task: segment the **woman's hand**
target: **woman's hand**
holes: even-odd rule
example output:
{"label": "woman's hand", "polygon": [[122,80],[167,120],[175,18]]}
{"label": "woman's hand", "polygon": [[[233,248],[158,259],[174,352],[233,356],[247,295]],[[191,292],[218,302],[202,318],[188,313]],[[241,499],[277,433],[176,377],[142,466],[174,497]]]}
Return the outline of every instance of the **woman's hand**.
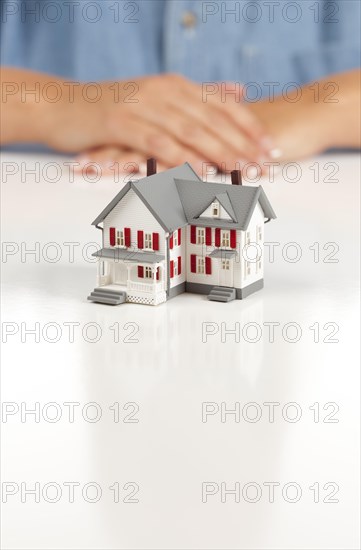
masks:
{"label": "woman's hand", "polygon": [[121,149],[130,149],[144,157],[156,157],[165,167],[175,166],[187,161],[196,166],[200,166],[202,162],[209,161],[220,167],[225,166],[232,169],[237,161],[261,161],[272,157],[272,145],[257,117],[253,115],[246,105],[236,101],[232,95],[232,101],[225,102],[220,92],[204,97],[202,86],[177,75],[163,75],[139,79],[133,82],[101,83],[101,99],[98,104],[87,103],[83,100],[75,101],[73,105],[64,105],[64,118],[59,120],[59,126],[63,126],[63,131],[52,137],[50,146],[74,151],[96,146],[116,146]]}
{"label": "woman's hand", "polygon": [[249,105],[250,110],[261,120],[279,150],[279,161],[295,160],[317,154],[330,148],[360,147],[360,71],[351,71],[343,74],[330,76],[316,83],[312,83],[301,88],[292,96],[285,97],[279,96],[272,101],[268,99]]}
{"label": "woman's hand", "polygon": [[[76,153],[103,146],[130,149],[143,157],[155,157],[166,166],[175,166],[187,161],[196,166],[203,161],[209,161],[222,168],[233,169],[237,161],[259,161],[272,157],[272,145],[259,120],[237,96],[223,95],[215,87],[211,94],[205,94],[202,86],[177,75],[168,74],[137,79],[133,82],[121,81],[117,82],[87,83],[68,82],[48,75],[15,69],[6,68],[2,70],[2,79],[7,83],[6,97],[2,97],[2,109],[4,117],[1,139],[2,143],[12,143],[22,141],[40,142],[59,151]],[[38,90],[36,94],[21,94],[23,89]]]}

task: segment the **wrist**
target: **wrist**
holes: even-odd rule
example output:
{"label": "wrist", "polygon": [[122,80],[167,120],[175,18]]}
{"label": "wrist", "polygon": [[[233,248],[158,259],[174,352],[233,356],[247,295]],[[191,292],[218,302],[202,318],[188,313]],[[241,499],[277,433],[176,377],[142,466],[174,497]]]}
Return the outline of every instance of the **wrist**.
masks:
{"label": "wrist", "polygon": [[78,152],[85,149],[91,148],[103,143],[103,138],[102,109],[100,104],[102,95],[99,87],[99,100],[87,93],[86,84],[84,83],[65,81],[59,81],[60,100],[54,104],[45,100],[42,106],[43,120],[42,130],[43,143],[56,149],[68,152]]}
{"label": "wrist", "polygon": [[331,114],[327,98],[328,94],[326,92],[322,81],[304,88],[305,92],[306,109],[305,114],[311,121],[312,131],[317,142],[320,150],[326,150],[330,148],[334,145],[334,133],[335,116],[333,112]]}

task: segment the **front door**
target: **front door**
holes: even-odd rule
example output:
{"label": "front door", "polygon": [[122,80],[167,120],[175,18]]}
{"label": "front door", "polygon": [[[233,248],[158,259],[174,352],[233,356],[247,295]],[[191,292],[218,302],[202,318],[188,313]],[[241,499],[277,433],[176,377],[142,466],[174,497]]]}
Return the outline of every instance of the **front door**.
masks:
{"label": "front door", "polygon": [[122,263],[117,263],[117,262],[113,264],[113,280],[114,284],[120,284],[125,285],[127,282],[127,267]]}
{"label": "front door", "polygon": [[233,287],[233,261],[230,259],[221,259],[220,262],[220,269],[219,284],[220,286]]}

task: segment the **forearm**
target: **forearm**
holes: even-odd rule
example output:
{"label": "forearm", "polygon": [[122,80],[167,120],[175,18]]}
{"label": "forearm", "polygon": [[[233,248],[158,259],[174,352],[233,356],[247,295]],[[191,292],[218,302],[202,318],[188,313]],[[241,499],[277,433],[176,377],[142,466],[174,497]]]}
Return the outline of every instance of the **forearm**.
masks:
{"label": "forearm", "polygon": [[[360,121],[361,117],[360,104],[360,78],[361,74],[359,70],[356,70],[330,76],[320,82],[320,101],[321,99],[320,109],[322,113],[323,129],[325,137],[328,147],[353,148],[359,148],[361,145],[361,140]],[[334,88],[335,91],[334,95],[330,96],[330,91]]]}
{"label": "forearm", "polygon": [[41,92],[50,80],[60,85],[57,78],[42,74],[26,70],[9,68],[1,68],[1,97],[0,95],[2,120],[0,136],[0,143],[3,144],[21,142],[31,142],[46,143],[46,130],[47,126],[50,121],[51,111]]}
{"label": "forearm", "polygon": [[21,142],[29,142],[40,143],[64,151],[77,151],[88,146],[92,146],[103,137],[102,132],[101,116],[102,110],[98,103],[92,103],[86,100],[83,93],[84,83],[76,83],[67,81],[51,75],[20,69],[2,67],[1,72],[1,93],[0,100],[2,120],[0,136],[0,144],[7,144]]}
{"label": "forearm", "polygon": [[330,76],[316,82],[310,83],[295,91],[293,97],[283,95],[273,98],[267,98],[249,105],[249,107],[265,126],[280,151],[280,161],[285,161],[303,158],[320,153],[331,148],[357,148],[361,146],[360,129],[360,71],[351,71]]}

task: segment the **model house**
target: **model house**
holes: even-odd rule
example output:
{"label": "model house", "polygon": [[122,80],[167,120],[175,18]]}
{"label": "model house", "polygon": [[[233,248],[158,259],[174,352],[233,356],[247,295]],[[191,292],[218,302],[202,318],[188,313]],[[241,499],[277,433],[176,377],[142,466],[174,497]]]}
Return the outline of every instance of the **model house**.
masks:
{"label": "model house", "polygon": [[124,302],[157,305],[184,292],[189,292],[207,295],[209,300],[226,301],[244,298],[263,287],[263,253],[264,223],[276,217],[262,187],[242,186],[240,172],[232,171],[232,184],[202,182],[188,163],[161,173],[156,173],[155,162],[152,158],[148,163],[147,177],[127,183],[92,223],[102,231],[102,248],[93,255],[99,257],[97,287],[88,298],[92,301],[116,305]]}

